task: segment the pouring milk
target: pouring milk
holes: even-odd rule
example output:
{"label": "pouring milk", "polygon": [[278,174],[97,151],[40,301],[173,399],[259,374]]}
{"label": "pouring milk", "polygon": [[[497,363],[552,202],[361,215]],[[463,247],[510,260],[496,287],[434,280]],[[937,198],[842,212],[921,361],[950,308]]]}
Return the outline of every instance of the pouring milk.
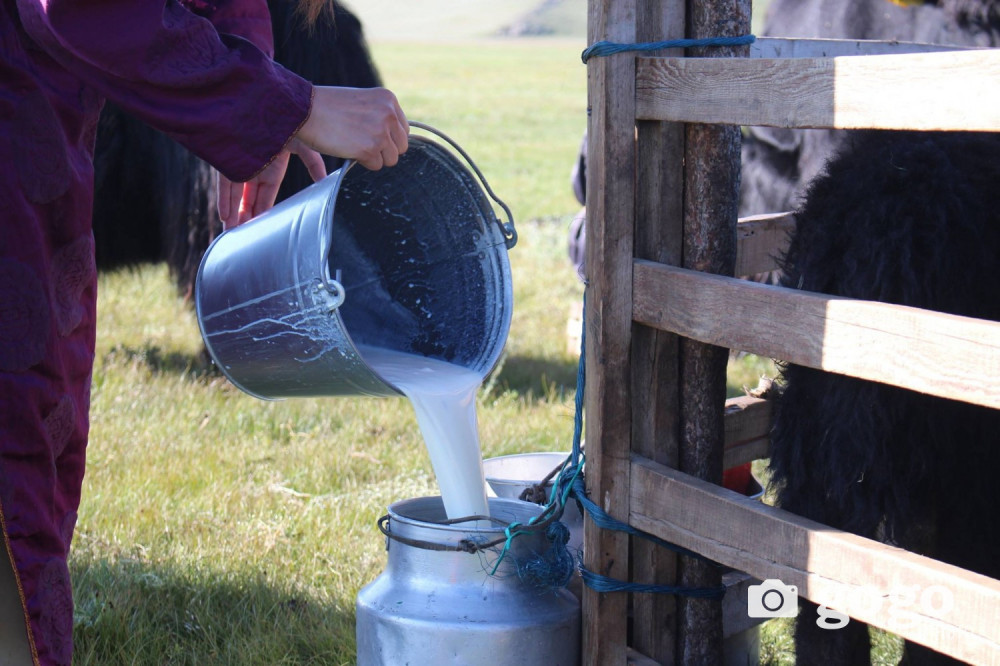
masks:
{"label": "pouring milk", "polygon": [[359,350],[363,358],[376,373],[401,391],[413,404],[437,480],[448,519],[474,515],[488,516],[489,512],[478,432],[475,404],[476,392],[482,381],[481,375],[473,370],[437,359],[380,348],[361,346]]}

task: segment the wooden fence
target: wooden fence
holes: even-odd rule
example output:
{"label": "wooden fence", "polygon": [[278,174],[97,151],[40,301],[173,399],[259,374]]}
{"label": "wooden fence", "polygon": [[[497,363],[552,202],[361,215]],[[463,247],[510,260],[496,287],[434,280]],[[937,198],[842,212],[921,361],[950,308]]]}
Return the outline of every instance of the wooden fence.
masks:
{"label": "wooden fence", "polygon": [[[1000,51],[931,49],[915,45],[853,41],[760,39],[755,45],[647,54],[625,53],[589,59],[588,267],[586,435],[588,496],[615,518],[760,579],[775,578],[797,587],[800,595],[974,664],[1000,662],[1000,582],[806,520],[719,487],[722,467],[766,456],[771,405],[749,397],[724,403],[726,347],[1000,409],[1000,324],[892,305],[825,296],[739,280],[730,276],[769,271],[792,221],[787,215],[736,221],[740,124],[799,128],[859,128],[1000,131]],[[721,647],[721,611],[717,602],[645,594],[599,593],[584,589],[584,663],[716,663]],[[749,34],[750,0],[590,0],[589,40],[625,43]],[[642,583],[718,584],[718,571],[621,533],[597,529],[589,520],[585,529],[585,566],[597,573]],[[918,607],[903,631],[893,623],[891,604],[867,604],[861,589],[891,595],[899,585],[949,588],[954,604],[947,614]]]}

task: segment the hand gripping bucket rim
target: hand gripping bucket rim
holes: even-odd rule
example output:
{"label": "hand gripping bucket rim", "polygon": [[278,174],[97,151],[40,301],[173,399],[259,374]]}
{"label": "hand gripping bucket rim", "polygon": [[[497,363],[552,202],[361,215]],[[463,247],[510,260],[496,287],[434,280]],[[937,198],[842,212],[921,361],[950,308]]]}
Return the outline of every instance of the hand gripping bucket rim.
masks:
{"label": "hand gripping bucket rim", "polygon": [[[351,162],[258,217],[217,237],[206,251],[199,268],[195,292],[197,319],[207,351],[226,377],[242,391],[262,399],[327,395],[400,395],[399,390],[369,366],[358,347],[377,346],[437,358],[477,370],[484,376],[495,367],[510,327],[512,292],[507,251],[517,242],[511,210],[493,193],[478,167],[457,143],[433,127],[411,121],[412,126],[437,135],[466,161],[461,163],[445,146],[423,136],[410,136],[410,148],[395,166],[372,172]],[[497,217],[491,200],[506,212],[506,224]]]}

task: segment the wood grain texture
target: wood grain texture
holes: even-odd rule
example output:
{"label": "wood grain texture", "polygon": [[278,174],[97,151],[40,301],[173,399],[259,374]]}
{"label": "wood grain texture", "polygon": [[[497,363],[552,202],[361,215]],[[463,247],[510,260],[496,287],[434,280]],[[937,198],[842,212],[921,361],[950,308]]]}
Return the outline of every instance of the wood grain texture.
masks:
{"label": "wood grain texture", "polygon": [[723,469],[727,469],[768,456],[770,445],[770,434],[773,411],[773,401],[747,396],[726,399],[724,412],[725,440],[723,459]]}
{"label": "wood grain texture", "polygon": [[789,237],[795,226],[794,214],[785,212],[741,218],[737,226],[737,255],[734,276],[749,276],[778,270],[778,260],[787,248]]}
{"label": "wood grain texture", "polygon": [[967,47],[908,42],[870,40],[758,37],[750,47],[750,58],[827,58],[847,56],[882,55],[895,55],[915,53],[971,50]]}
{"label": "wood grain texture", "polygon": [[927,311],[910,307],[827,296],[718,276],[637,260],[634,266],[633,317],[639,322],[707,342],[815,368],[889,384],[942,397],[1000,409],[1000,323]]}
{"label": "wood grain texture", "polygon": [[[681,261],[683,199],[684,128],[682,124],[640,120],[636,125],[636,225],[634,231],[634,256],[675,265]],[[671,466],[677,466],[679,438],[679,406],[678,402],[679,342],[675,334],[646,327],[633,326],[631,347],[632,451]],[[636,594],[631,596],[631,648],[661,663],[675,663],[677,607],[676,598],[670,595]],[[656,41],[670,34],[684,34],[686,7],[684,1],[637,0],[636,34],[638,41]],[[631,545],[631,575],[633,580],[676,583],[676,554],[643,539],[633,539]],[[682,50],[662,52],[656,55],[680,55]]]}
{"label": "wood grain texture", "polygon": [[958,658],[978,664],[1000,664],[1000,581],[815,523],[707,483],[641,457],[633,457],[630,522],[637,528],[701,553],[718,562],[748,573],[761,580],[774,579],[797,587],[800,595]]}
{"label": "wood grain texture", "polygon": [[1000,77],[1000,50],[978,50],[855,57],[754,59],[637,58],[637,118],[799,128],[952,130],[961,131],[1000,131],[1000,88],[994,84]]}
{"label": "wood grain texture", "polygon": [[[628,278],[633,252],[635,178],[634,58],[613,56],[591,59],[587,66],[589,117],[588,131],[587,226],[586,267],[590,282],[587,291],[585,359],[587,382],[585,396],[587,459],[586,487],[589,498],[619,520],[625,520],[628,512],[628,458],[631,445],[630,347],[631,341],[631,284]],[[600,594],[583,586],[583,665],[625,664],[627,640],[628,596],[624,594]],[[585,565],[592,571],[621,580],[629,577],[629,539],[624,533],[599,529],[587,518],[584,530]],[[590,0],[588,26],[590,43],[602,40],[635,42],[636,0]]]}

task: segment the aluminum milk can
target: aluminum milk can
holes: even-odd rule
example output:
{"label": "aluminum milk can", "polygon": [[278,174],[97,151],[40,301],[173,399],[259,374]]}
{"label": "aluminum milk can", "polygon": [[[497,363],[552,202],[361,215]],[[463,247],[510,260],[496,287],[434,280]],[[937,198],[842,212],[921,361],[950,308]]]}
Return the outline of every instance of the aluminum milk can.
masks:
{"label": "aluminum milk can", "polygon": [[[386,530],[388,557],[386,569],[357,595],[357,662],[358,666],[450,665],[573,666],[579,662],[580,610],[578,599],[564,588],[545,589],[525,581],[518,573],[518,563],[545,552],[551,545],[543,532],[520,535],[511,540],[511,549],[497,566],[498,549],[471,553],[454,549],[465,540],[485,542],[504,536],[504,526],[484,523],[454,525],[440,524],[446,517],[440,496],[404,500],[390,505]],[[489,498],[490,515],[503,521],[525,523],[540,513],[542,507],[521,500]]]}

